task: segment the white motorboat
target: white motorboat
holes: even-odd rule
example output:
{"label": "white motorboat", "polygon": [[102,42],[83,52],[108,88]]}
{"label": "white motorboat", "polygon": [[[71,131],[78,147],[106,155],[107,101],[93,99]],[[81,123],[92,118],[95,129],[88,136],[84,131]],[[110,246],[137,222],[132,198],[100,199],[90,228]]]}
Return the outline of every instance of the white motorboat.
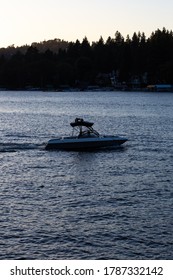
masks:
{"label": "white motorboat", "polygon": [[[47,151],[48,150],[79,150],[94,149],[108,147],[119,146],[128,140],[127,138],[118,136],[108,135],[100,135],[97,131],[93,129],[93,125],[94,123],[86,121],[85,121],[81,118],[76,118],[74,122],[70,123],[73,129],[72,136],[66,137],[62,137],[56,138],[49,140],[46,146]],[[76,136],[75,132],[77,132]]]}

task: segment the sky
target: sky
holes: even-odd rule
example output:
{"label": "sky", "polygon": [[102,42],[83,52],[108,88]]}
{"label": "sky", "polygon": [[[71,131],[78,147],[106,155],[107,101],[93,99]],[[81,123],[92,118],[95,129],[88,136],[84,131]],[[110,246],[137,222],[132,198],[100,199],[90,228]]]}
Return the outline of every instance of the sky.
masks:
{"label": "sky", "polygon": [[75,42],[78,38],[81,42],[86,35],[89,42],[98,41],[102,35],[104,41],[109,37],[114,38],[115,32],[119,31],[125,39],[128,34],[131,38],[134,32],[144,32],[148,38],[153,31],[164,27],[169,30],[173,30],[173,0],[0,0],[0,48],[10,46],[14,44],[15,46],[29,45],[34,42],[40,42],[45,40],[49,40],[57,38],[62,40]]}

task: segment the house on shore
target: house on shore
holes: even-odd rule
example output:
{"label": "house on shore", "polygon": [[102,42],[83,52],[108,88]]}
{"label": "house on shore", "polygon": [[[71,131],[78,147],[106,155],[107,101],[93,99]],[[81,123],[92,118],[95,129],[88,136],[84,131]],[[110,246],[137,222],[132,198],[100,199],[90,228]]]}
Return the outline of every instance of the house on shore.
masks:
{"label": "house on shore", "polygon": [[148,91],[164,92],[173,92],[173,85],[169,84],[157,84],[153,85],[148,85],[147,88]]}

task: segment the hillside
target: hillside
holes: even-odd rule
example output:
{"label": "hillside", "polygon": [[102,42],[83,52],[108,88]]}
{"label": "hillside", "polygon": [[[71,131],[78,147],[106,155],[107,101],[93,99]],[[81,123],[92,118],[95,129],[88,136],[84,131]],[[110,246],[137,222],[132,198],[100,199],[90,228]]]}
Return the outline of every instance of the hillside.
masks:
{"label": "hillside", "polygon": [[85,88],[89,85],[103,87],[111,86],[118,89],[144,88],[149,84],[173,84],[173,32],[163,28],[163,30],[155,30],[148,39],[145,34],[139,32],[133,34],[131,39],[128,35],[126,39],[117,31],[114,38],[109,37],[105,43],[102,37],[98,41],[90,44],[85,36],[82,42],[68,42],[58,39],[34,43],[30,46],[26,46],[16,47],[12,46],[0,49],[0,87],[10,89],[23,89],[30,88],[51,89],[58,89],[63,86],[72,87]]}

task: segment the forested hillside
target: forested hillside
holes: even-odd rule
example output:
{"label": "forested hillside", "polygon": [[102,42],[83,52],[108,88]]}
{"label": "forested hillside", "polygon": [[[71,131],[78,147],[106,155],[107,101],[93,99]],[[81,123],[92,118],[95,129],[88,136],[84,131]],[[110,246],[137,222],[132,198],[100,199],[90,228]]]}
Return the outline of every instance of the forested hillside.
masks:
{"label": "forested hillside", "polygon": [[127,85],[129,87],[136,85],[143,87],[149,84],[156,84],[162,83],[173,84],[173,32],[163,28],[163,30],[155,30],[148,39],[144,33],[134,33],[132,37],[125,38],[117,31],[114,38],[109,37],[105,42],[101,37],[99,41],[90,43],[86,37],[80,42],[68,42],[57,39],[46,41],[39,43],[34,43],[30,46],[16,47],[12,46],[0,49],[0,87],[10,89],[23,89],[31,87],[44,89],[49,88],[56,89],[64,85],[75,87],[83,87],[88,85],[109,86]]}

